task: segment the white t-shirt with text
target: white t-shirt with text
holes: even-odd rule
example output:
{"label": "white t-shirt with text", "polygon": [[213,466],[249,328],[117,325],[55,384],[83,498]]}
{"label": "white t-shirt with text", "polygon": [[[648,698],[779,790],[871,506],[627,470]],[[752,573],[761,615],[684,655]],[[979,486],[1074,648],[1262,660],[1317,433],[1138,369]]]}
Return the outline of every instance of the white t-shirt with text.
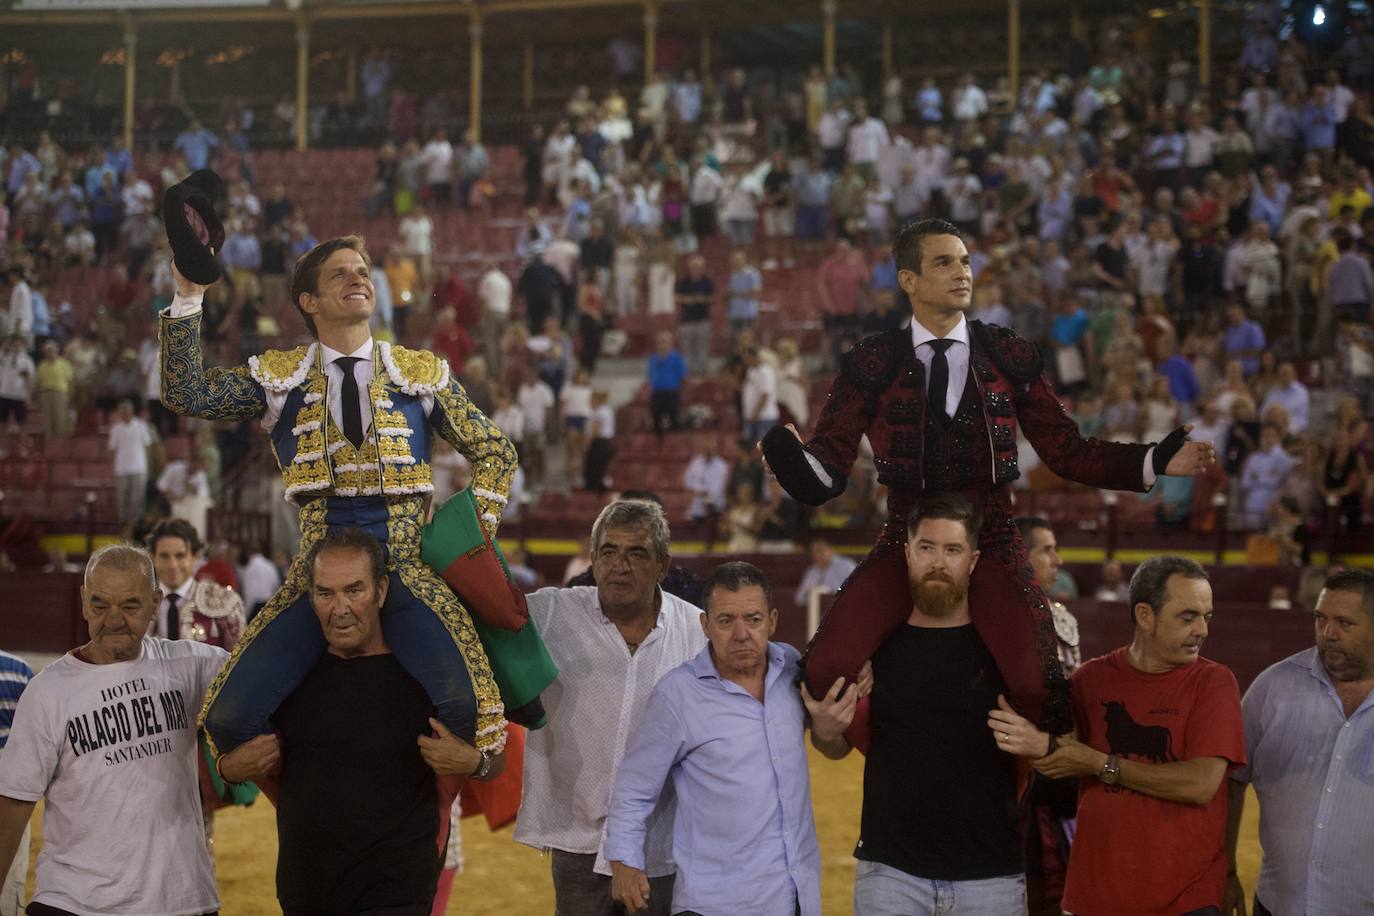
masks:
{"label": "white t-shirt with text", "polygon": [[84,916],[131,913],[140,916],[191,916],[219,910],[215,879],[205,841],[198,782],[196,717],[210,683],[229,655],[224,650],[191,640],[173,641],[144,637],[138,658],[97,666],[69,654],[57,659],[33,679],[21,698],[4,755],[0,757],[0,795],[26,803],[45,799],[43,847],[38,860],[34,901]]}

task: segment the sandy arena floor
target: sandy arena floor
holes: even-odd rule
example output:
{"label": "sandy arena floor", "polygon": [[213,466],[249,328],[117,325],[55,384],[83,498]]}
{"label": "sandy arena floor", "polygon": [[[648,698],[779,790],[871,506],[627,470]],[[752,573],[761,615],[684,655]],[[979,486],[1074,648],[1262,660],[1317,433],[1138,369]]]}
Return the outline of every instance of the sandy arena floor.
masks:
{"label": "sandy arena floor", "polygon": [[[553,912],[551,883],[546,860],[538,852],[511,841],[511,827],[492,833],[478,817],[463,821],[463,842],[466,861],[465,872],[456,879],[448,913],[466,916],[545,916]],[[224,916],[279,916],[274,891],[276,852],[274,812],[264,798],[250,808],[231,809],[218,814],[216,830],[216,861]],[[862,758],[856,754],[836,763],[811,752],[812,793],[823,862],[822,894],[825,914],[851,914],[854,865],[852,851],[857,838],[862,789]],[[1251,791],[1242,825],[1239,870],[1250,900],[1258,870],[1260,854],[1257,831],[1257,804]],[[40,835],[41,811],[35,818],[35,835]],[[41,838],[34,843],[35,858]]]}

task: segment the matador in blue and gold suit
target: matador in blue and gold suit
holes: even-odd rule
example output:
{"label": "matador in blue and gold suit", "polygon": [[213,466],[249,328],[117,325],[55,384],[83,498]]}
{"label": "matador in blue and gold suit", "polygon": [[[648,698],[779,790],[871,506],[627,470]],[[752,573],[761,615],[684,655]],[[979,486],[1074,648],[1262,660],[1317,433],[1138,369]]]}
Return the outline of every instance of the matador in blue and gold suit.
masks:
{"label": "matador in blue and gold suit", "polygon": [[[432,354],[372,340],[352,354],[338,354],[318,342],[288,351],[268,351],[235,368],[204,368],[198,302],[178,297],[161,316],[162,403],[179,414],[213,420],[263,419],[290,500],[300,506],[301,549],[281,588],[253,619],[208,693],[200,718],[216,755],[270,730],[270,717],[318,661],[327,646],[310,602],[307,555],[329,529],[357,526],[385,545],[390,582],[381,617],[386,644],[434,702],[438,717],[456,736],[483,751],[500,752],[505,740],[504,709],[486,656],[467,610],[444,581],[420,559],[421,530],[433,488],[430,469],[432,436],[437,433],[469,461],[482,523],[493,538],[517,463],[513,444],[471,402],[443,359]],[[348,441],[331,406],[329,363],[348,355],[370,363],[372,380],[359,388],[373,418],[360,447]]]}

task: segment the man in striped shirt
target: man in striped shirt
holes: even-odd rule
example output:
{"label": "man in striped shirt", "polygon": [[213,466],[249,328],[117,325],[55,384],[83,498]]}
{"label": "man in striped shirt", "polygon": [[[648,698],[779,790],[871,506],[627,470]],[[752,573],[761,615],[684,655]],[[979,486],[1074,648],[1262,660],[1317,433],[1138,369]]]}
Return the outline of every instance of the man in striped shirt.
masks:
{"label": "man in striped shirt", "polygon": [[[29,665],[15,655],[0,650],[0,754],[3,754],[20,696],[33,677],[33,672]],[[22,912],[25,883],[29,858],[29,831],[26,826],[19,848],[7,873],[0,884],[0,916],[17,916]]]}

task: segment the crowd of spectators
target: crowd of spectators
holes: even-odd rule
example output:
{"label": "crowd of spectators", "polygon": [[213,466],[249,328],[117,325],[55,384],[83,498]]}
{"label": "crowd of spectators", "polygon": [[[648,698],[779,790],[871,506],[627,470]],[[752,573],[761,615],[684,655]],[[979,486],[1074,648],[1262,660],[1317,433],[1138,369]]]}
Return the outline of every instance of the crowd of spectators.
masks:
{"label": "crowd of spectators", "polygon": [[[657,74],[636,92],[623,82],[597,99],[586,84],[573,89],[559,120],[533,126],[523,152],[525,219],[511,251],[491,250],[475,272],[440,246],[439,218],[452,208],[487,223],[513,189],[497,187],[490,154],[441,95],[423,103],[393,80],[386,55],[368,54],[360,69],[361,101],[327,103],[310,116],[315,135],[362,122],[386,129],[363,213],[394,220],[395,242],[378,251],[376,335],[436,349],[519,447],[527,490],[615,487],[616,372],[598,367],[599,357],[625,350],[627,318],[650,315],[661,329],[646,371],[654,432],[709,425],[750,442],[777,421],[807,424],[817,384],[855,338],[908,320],[889,241],[898,227],[924,216],[945,216],[965,232],[976,278],[973,318],[1009,326],[1035,343],[1084,431],[1119,441],[1154,441],[1179,422],[1194,422],[1226,458],[1216,479],[1165,481],[1131,509],[1162,524],[1204,530],[1217,523],[1213,494],[1230,494],[1228,524],[1266,531],[1283,499],[1305,523],[1323,524],[1329,502],[1345,528],[1359,527],[1366,512],[1365,417],[1374,409],[1370,84],[1365,23],[1355,20],[1344,43],[1320,52],[1294,36],[1280,41],[1258,16],[1238,61],[1221,61],[1208,88],[1185,53],[1135,54],[1119,21],[1099,20],[1089,53],[1070,55],[1064,71],[1029,73],[1014,97],[1003,80],[890,77],[868,86],[857,69],[699,73],[687,66]],[[287,186],[256,187],[250,138],[264,128],[251,106],[236,101],[214,117],[217,133],[189,115],[168,151],[127,150],[120,140],[66,151],[48,136],[3,152],[7,348],[0,359],[0,423],[20,423],[28,406],[40,404],[47,436],[67,436],[81,411],[98,407],[103,422],[128,398],[163,437],[180,429],[159,403],[153,316],[173,292],[157,205],[162,189],[196,167],[214,166],[229,184],[223,281],[207,297],[206,343],[211,360],[232,362],[284,337],[274,317],[293,258],[317,241]],[[59,270],[103,264],[111,279],[92,309],[46,298]],[[807,271],[819,315],[797,314],[782,292],[792,271]],[[871,521],[876,483],[857,474],[848,519]],[[727,524],[745,491],[731,486],[719,514]],[[824,331],[814,352],[799,328],[814,317]],[[1045,482],[1027,453],[1023,485]],[[761,507],[777,500],[764,483],[752,495]],[[729,396],[706,403],[691,394],[723,388]],[[789,322],[783,330],[768,320],[772,307]]]}

